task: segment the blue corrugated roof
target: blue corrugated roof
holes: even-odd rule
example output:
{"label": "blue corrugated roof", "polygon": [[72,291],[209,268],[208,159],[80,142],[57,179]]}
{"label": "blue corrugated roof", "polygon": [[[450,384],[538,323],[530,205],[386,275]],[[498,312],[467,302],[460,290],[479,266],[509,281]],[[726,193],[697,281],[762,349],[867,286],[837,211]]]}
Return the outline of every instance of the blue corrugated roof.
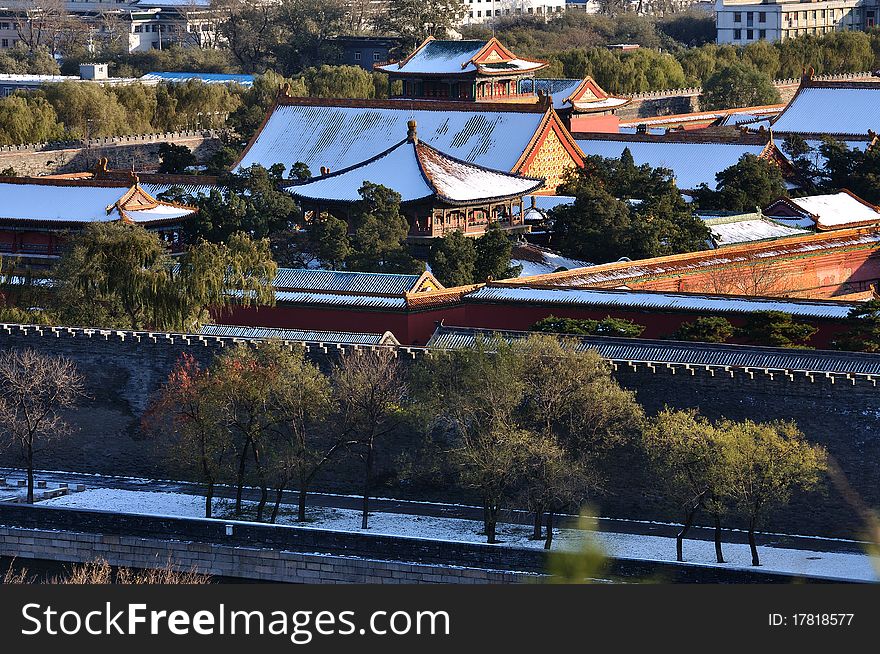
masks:
{"label": "blue corrugated roof", "polygon": [[[569,336],[579,344],[579,349],[594,349],[605,359],[618,362],[640,362],[703,365],[710,366],[816,372],[867,374],[880,374],[880,355],[817,350],[800,350],[751,346],[589,336]],[[453,349],[472,347],[478,338],[488,339],[496,334],[509,342],[527,337],[530,332],[496,331],[442,326],[436,330],[427,344],[428,348]]]}
{"label": "blue corrugated roof", "polygon": [[[334,271],[314,269],[278,268],[274,283],[276,291],[326,291],[340,293],[367,294],[381,296],[402,296],[413,289],[420,276],[415,274],[399,274]],[[276,298],[280,295],[276,292]]]}
{"label": "blue corrugated roof", "polygon": [[228,325],[219,325],[211,324],[202,326],[198,333],[207,336],[226,337],[261,340],[285,340],[289,341],[369,345],[398,344],[391,332],[377,333],[304,330]]}
{"label": "blue corrugated roof", "polygon": [[254,76],[245,74],[206,73],[200,72],[165,72],[155,71],[147,73],[141,77],[141,81],[151,81],[156,80],[170,82],[184,82],[190,80],[199,80],[208,83],[235,83],[245,86],[252,86],[254,81]]}

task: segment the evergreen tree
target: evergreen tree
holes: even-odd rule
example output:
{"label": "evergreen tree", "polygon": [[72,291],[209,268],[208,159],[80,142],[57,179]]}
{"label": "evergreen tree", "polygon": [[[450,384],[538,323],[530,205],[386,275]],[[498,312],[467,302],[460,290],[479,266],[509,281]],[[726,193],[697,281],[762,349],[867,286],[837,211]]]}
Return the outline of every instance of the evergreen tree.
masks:
{"label": "evergreen tree", "polygon": [[400,194],[382,185],[365,182],[359,190],[361,199],[353,205],[351,213],[352,251],[348,259],[348,268],[352,270],[371,272],[389,272],[412,273],[424,271],[424,263],[413,258],[406,248],[406,240],[409,230],[408,220],[400,213]]}
{"label": "evergreen tree", "polygon": [[465,236],[462,232],[457,230],[436,240],[431,248],[430,261],[432,272],[441,283],[448,287],[468,285],[474,283],[474,270],[477,257],[477,251],[473,240]]}
{"label": "evergreen tree", "polygon": [[161,143],[158,152],[159,152],[160,162],[158,172],[162,174],[182,174],[186,172],[188,168],[197,164],[196,158],[192,152],[187,146],[170,143]]}
{"label": "evergreen tree", "polygon": [[782,174],[778,165],[752,154],[744,154],[736,164],[716,174],[717,187],[714,191],[703,185],[695,191],[694,196],[701,209],[716,209],[730,211],[753,211],[757,208],[765,207],[778,198],[787,196],[787,192]]}
{"label": "evergreen tree", "polygon": [[518,277],[522,270],[522,266],[511,264],[512,243],[507,235],[494,221],[488,227],[485,233],[477,239],[475,244],[476,256],[473,277],[475,282],[482,282],[488,279],[506,279]]}

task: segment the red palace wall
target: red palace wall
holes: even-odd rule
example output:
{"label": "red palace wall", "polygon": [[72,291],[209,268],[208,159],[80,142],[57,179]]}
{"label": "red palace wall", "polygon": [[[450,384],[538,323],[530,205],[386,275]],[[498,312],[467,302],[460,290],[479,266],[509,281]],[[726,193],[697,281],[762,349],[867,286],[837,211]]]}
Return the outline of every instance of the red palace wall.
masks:
{"label": "red palace wall", "polygon": [[[441,319],[448,326],[527,331],[537,322],[549,316],[584,319],[601,319],[609,316],[627,319],[646,327],[642,338],[667,338],[683,324],[706,314],[679,312],[649,312],[621,310],[609,307],[603,308],[568,306],[466,303],[462,305],[446,305],[436,309],[409,313],[369,311],[355,308],[341,309],[290,307],[234,308],[230,314],[215,317],[219,322],[227,324],[296,329],[381,333],[390,330],[403,345],[425,345]],[[810,320],[820,330],[810,342],[811,346],[820,348],[828,346],[835,336],[845,330],[844,323],[832,320]],[[736,326],[745,325],[746,315],[732,315],[727,318]]]}
{"label": "red palace wall", "polygon": [[773,294],[788,295],[793,297],[822,299],[867,290],[880,279],[880,252],[874,248],[845,252],[833,252],[826,255],[774,262],[772,271],[763,272],[759,269],[742,271],[743,277],[764,278],[757,289],[739,288],[724,288],[736,272],[715,272],[695,273],[688,271],[684,276],[642,280],[626,280],[626,286],[636,289],[713,293],[722,292],[740,293],[758,289],[758,294],[766,294],[772,290]]}
{"label": "red palace wall", "polygon": [[619,133],[619,126],[620,120],[618,116],[614,115],[600,115],[596,116],[590,115],[583,115],[581,116],[573,115],[570,119],[570,131],[575,132],[608,133]]}

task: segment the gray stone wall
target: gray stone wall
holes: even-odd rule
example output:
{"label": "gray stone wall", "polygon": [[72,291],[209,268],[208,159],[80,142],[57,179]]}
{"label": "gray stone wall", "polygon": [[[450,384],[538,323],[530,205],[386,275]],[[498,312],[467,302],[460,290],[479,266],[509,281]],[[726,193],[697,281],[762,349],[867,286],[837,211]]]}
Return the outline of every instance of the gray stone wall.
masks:
{"label": "gray stone wall", "polygon": [[[236,343],[236,339],[180,335],[0,325],[0,349],[33,347],[72,358],[86,378],[89,396],[69,417],[78,430],[39,455],[38,468],[165,478],[170,474],[162,444],[145,434],[140,422],[152,396],[185,350],[206,365],[217,352]],[[880,506],[880,394],[870,376],[833,376],[775,371],[616,363],[614,374],[623,386],[632,390],[650,415],[668,405],[675,408],[696,408],[711,418],[796,421],[809,440],[823,444],[842,467],[856,491],[872,506]],[[606,490],[594,499],[605,515],[668,520],[678,517],[678,510],[668,502],[637,446],[617,453],[605,466]],[[767,528],[803,533],[850,537],[860,535],[861,520],[832,487],[797,497],[791,509],[779,513]],[[334,345],[290,344],[307,349],[310,358],[327,367],[340,350]],[[321,489],[356,493],[356,472],[320,482]],[[401,347],[398,354],[407,361],[420,357],[424,350]],[[445,499],[469,499],[460,488],[443,490]],[[12,452],[0,452],[0,465],[17,465]],[[391,485],[380,488],[383,493],[409,492],[393,486],[393,469],[387,476]],[[407,434],[400,434],[395,447],[406,447]],[[393,456],[383,465],[393,467]]]}
{"label": "gray stone wall", "polygon": [[107,158],[109,169],[154,169],[159,163],[158,151],[160,144],[167,142],[185,146],[191,149],[199,162],[203,163],[222,146],[219,133],[214,131],[180,132],[121,137],[110,137],[77,142],[12,146],[0,146],[0,170],[11,168],[20,176],[38,176],[48,174],[82,172],[95,168],[101,158]]}

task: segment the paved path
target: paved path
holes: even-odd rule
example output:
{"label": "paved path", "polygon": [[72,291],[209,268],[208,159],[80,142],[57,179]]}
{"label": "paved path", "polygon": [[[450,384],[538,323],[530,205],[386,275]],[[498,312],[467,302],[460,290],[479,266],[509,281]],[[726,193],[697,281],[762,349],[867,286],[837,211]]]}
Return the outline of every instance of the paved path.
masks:
{"label": "paved path", "polygon": [[[190,482],[113,476],[84,473],[52,471],[37,471],[34,479],[46,481],[50,486],[65,482],[69,485],[82,484],[87,488],[105,488],[154,492],[183,493],[193,495],[203,495],[203,486]],[[379,512],[477,520],[482,520],[482,508],[474,506],[384,498],[371,499],[370,512]],[[758,544],[784,548],[836,552],[865,553],[865,544],[857,541],[820,537],[766,533],[759,533]],[[674,537],[680,528],[677,524],[610,518],[598,518],[598,529],[603,532]],[[309,493],[309,506],[316,506],[360,510],[361,497],[326,493]],[[532,525],[532,515],[524,511],[505,510],[500,517],[501,522]],[[698,526],[691,529],[688,539],[712,540],[715,534],[711,528]],[[724,530],[724,542],[747,543],[746,533],[735,530]],[[25,470],[0,467],[0,476],[9,480],[25,478]],[[215,492],[217,497],[234,498],[235,488],[221,485]],[[259,489],[246,487],[243,496],[246,500],[259,500]],[[284,504],[297,504],[297,494],[287,491],[282,499]],[[270,502],[274,502],[274,493],[270,493]],[[576,516],[566,516],[573,521]],[[565,517],[556,524],[564,522]]]}

